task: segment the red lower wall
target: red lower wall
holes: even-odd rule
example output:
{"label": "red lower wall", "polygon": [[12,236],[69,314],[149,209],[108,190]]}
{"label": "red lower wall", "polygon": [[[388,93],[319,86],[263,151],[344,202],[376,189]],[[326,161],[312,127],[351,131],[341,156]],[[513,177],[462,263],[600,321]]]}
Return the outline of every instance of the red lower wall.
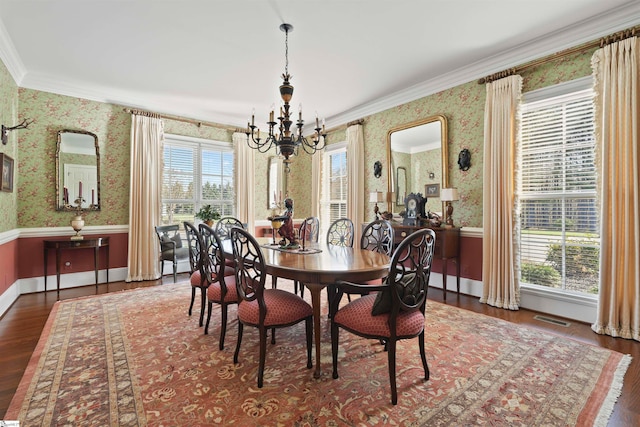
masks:
{"label": "red lower wall", "polygon": [[[44,275],[44,259],[43,241],[57,236],[42,237],[22,238],[0,245],[0,295],[19,279],[23,278],[40,277]],[[470,237],[461,237],[460,268],[461,277],[482,281],[482,238]],[[63,251],[61,261],[64,269],[61,273],[69,273],[87,271],[94,271],[93,250],[89,249]],[[128,233],[116,233],[100,235],[110,237],[109,254],[109,269],[127,267],[128,241]],[[49,251],[49,257],[47,261],[48,275],[55,274],[55,251]],[[256,227],[256,236],[270,235],[271,228],[267,227]],[[106,269],[105,249],[100,249],[100,269]],[[455,263],[449,260],[448,274],[455,275]],[[434,260],[433,272],[442,272],[439,260]],[[72,263],[68,268],[63,265],[68,261]],[[68,235],[59,237],[68,239]]]}
{"label": "red lower wall", "polygon": [[[40,277],[44,275],[44,246],[43,241],[58,238],[69,238],[65,236],[55,236],[24,238],[18,239],[17,256],[18,278]],[[61,255],[62,273],[70,273],[94,270],[93,248],[84,249],[62,250]],[[91,237],[110,237],[109,246],[109,269],[127,267],[128,241],[128,234],[124,233],[116,234],[102,234]],[[47,262],[48,275],[55,274],[56,268],[56,261],[55,250],[50,250]],[[106,248],[101,248],[99,254],[99,269],[106,269]],[[68,267],[63,266],[67,262],[72,264]]]}
{"label": "red lower wall", "polygon": [[[459,257],[460,269],[460,276],[468,279],[481,281],[482,277],[482,239],[474,237],[466,237],[462,236],[460,243],[460,253]],[[432,271],[438,273],[442,273],[442,260],[434,258],[432,266]],[[456,265],[454,260],[449,260],[447,268],[447,276],[455,276],[456,270]]]}
{"label": "red lower wall", "polygon": [[11,285],[17,281],[19,277],[17,256],[18,240],[14,240],[7,243],[0,245],[0,295],[6,291]]}

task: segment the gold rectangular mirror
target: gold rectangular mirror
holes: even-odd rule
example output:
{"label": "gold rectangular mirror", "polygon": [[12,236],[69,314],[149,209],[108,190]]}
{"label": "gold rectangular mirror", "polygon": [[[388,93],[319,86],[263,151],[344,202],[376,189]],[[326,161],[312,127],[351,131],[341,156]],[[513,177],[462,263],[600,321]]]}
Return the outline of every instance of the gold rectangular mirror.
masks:
{"label": "gold rectangular mirror", "polygon": [[[426,209],[432,212],[442,213],[444,209],[443,204],[438,197],[429,197],[425,192],[426,185],[435,190],[436,184],[441,188],[448,188],[449,182],[448,172],[447,123],[446,118],[442,115],[436,115],[392,128],[387,134],[387,149],[389,169],[388,185],[388,192],[395,192],[395,200],[390,200],[388,204],[388,211],[397,213],[403,205],[406,195],[412,193],[419,193],[428,198]],[[406,175],[402,184],[401,174]],[[404,189],[401,188],[404,183]]]}

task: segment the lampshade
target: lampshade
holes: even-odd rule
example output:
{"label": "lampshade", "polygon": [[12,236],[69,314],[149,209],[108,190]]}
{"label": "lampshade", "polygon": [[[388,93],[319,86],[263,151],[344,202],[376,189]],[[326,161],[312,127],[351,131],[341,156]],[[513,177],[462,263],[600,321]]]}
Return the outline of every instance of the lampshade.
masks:
{"label": "lampshade", "polygon": [[441,201],[455,201],[459,200],[459,197],[457,188],[443,188],[445,189],[441,189],[440,196]]}
{"label": "lampshade", "polygon": [[377,192],[370,192],[369,198],[369,202],[372,203],[380,203],[384,201],[384,193],[380,191],[375,191]]}

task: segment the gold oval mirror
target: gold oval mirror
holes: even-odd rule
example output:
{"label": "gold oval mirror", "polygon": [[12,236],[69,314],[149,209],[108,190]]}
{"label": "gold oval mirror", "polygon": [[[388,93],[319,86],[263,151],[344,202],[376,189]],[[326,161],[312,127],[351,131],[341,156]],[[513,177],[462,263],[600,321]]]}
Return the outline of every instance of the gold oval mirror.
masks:
{"label": "gold oval mirror", "polygon": [[[449,187],[448,164],[448,134],[446,117],[441,114],[401,125],[388,130],[387,137],[388,178],[388,192],[395,195],[388,201],[388,212],[397,212],[403,206],[405,197],[411,193],[419,193],[427,198],[426,210],[442,214],[444,206],[439,197],[440,189]],[[398,172],[403,172],[404,182],[398,182]]]}

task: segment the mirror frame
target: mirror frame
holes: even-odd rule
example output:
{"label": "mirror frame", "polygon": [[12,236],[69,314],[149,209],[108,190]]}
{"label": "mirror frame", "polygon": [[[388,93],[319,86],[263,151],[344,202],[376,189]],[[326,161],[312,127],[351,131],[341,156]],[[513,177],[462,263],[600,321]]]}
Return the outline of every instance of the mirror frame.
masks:
{"label": "mirror frame", "polygon": [[400,171],[403,171],[403,176],[402,176],[405,193],[406,198],[406,189],[407,185],[406,174],[407,176],[406,168],[402,166],[398,166],[400,167],[396,167],[396,178],[394,192],[396,196],[395,202],[396,206],[404,206],[404,197],[401,197],[399,189],[400,181]]}
{"label": "mirror frame", "polygon": [[[392,188],[393,184],[392,173],[393,175],[391,148],[391,135],[396,132],[434,122],[439,122],[441,126],[441,175],[442,177],[441,188],[449,188],[448,141],[448,129],[447,120],[444,115],[434,115],[426,118],[417,120],[391,128],[387,133],[387,137],[386,141],[387,145],[388,181],[388,192],[391,193],[396,190]],[[387,202],[387,211],[392,212],[393,201],[390,197]],[[442,213],[445,213],[445,202],[442,202]]]}
{"label": "mirror frame", "polygon": [[[56,176],[55,181],[56,194],[55,203],[57,211],[76,211],[80,210],[89,211],[101,211],[100,192],[100,179],[101,175],[100,170],[100,158],[98,138],[96,134],[88,131],[64,129],[57,132],[57,141],[55,159]],[[94,144],[96,160],[96,204],[90,205],[86,208],[79,209],[72,205],[58,203],[61,199],[60,189],[61,181],[60,177],[61,175],[60,152],[63,133],[83,134],[92,137],[94,140]]]}
{"label": "mirror frame", "polygon": [[[274,209],[275,200],[271,198],[276,196],[275,192],[277,191],[278,197],[277,201],[281,204],[283,203],[287,193],[287,177],[285,171],[285,164],[284,159],[278,156],[269,157],[267,169],[267,209]],[[277,169],[277,183],[271,183],[271,170],[274,165]],[[283,208],[281,206],[277,208]]]}

